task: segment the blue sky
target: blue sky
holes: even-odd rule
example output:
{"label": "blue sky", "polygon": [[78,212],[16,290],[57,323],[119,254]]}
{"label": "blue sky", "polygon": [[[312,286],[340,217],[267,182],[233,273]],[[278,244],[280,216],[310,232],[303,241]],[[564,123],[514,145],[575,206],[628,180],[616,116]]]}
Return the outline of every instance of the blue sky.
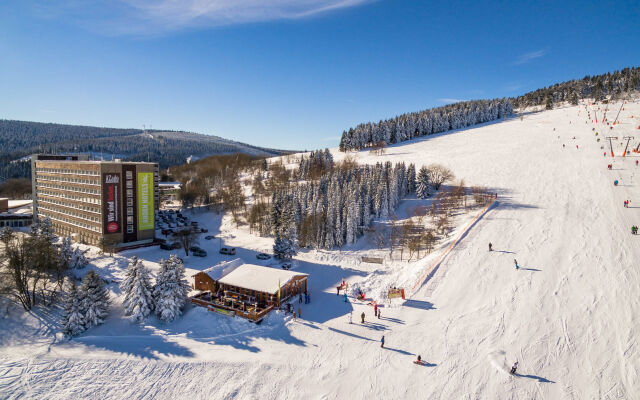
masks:
{"label": "blue sky", "polygon": [[186,130],[216,135],[253,144],[286,149],[310,149],[337,145],[342,131],[361,122],[374,121],[463,99],[511,96],[566,80],[640,64],[640,6],[631,0],[612,3],[574,1],[508,1],[484,2],[376,0],[21,0],[0,1],[0,118],[141,129],[143,123],[154,128]]}

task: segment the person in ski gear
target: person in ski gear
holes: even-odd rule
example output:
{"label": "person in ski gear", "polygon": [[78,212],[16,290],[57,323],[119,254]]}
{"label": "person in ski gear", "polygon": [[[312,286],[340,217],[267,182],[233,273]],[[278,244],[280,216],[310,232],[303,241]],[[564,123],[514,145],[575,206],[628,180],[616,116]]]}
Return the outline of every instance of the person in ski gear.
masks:
{"label": "person in ski gear", "polygon": [[337,295],[339,295],[341,286],[337,286],[336,288],[337,292]]}
{"label": "person in ski gear", "polygon": [[348,302],[348,299],[346,291],[344,294],[344,301],[345,303]]}
{"label": "person in ski gear", "polygon": [[419,356],[418,354],[416,362],[417,364],[421,364],[422,363],[421,358],[420,354]]}
{"label": "person in ski gear", "polygon": [[490,241],[488,247],[489,247],[489,251],[492,251],[492,244]]}
{"label": "person in ski gear", "polygon": [[615,180],[614,182],[614,186],[617,186],[618,184],[618,180]]}
{"label": "person in ski gear", "polygon": [[299,306],[298,310],[298,314],[297,314],[300,319],[301,317],[301,313],[302,315],[301,309]]}
{"label": "person in ski gear", "polygon": [[374,316],[377,316],[378,312],[378,306],[377,304],[378,303],[374,304]]}
{"label": "person in ski gear", "polygon": [[300,293],[299,296],[299,303],[302,303],[303,299],[302,298],[302,293]]}
{"label": "person in ski gear", "polygon": [[519,268],[519,266],[516,259],[514,259],[515,267],[516,270],[520,269]]}
{"label": "person in ski gear", "polygon": [[639,162],[637,159],[635,162],[636,167],[637,165],[638,167]]}
{"label": "person in ski gear", "polygon": [[353,312],[352,310],[349,315],[349,323],[352,324],[352,320]]}
{"label": "person in ski gear", "polygon": [[381,317],[381,310],[378,310],[377,316],[379,320]]}
{"label": "person in ski gear", "polygon": [[384,343],[385,341],[384,334],[381,339],[381,347],[384,348]]}
{"label": "person in ski gear", "polygon": [[293,319],[295,322],[296,318],[296,312],[294,311],[292,313]]}
{"label": "person in ski gear", "polygon": [[365,320],[365,314],[366,313],[362,312],[361,317],[361,323],[364,324]]}
{"label": "person in ski gear", "polygon": [[515,374],[518,366],[518,362],[516,361],[512,367],[510,372],[511,374]]}

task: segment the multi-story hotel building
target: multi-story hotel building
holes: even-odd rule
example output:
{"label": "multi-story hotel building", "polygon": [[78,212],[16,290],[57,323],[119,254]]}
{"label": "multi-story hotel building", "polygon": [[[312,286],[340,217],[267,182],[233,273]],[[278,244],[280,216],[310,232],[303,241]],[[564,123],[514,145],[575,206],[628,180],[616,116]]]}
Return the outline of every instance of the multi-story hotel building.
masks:
{"label": "multi-story hotel building", "polygon": [[90,161],[87,155],[75,155],[69,156],[36,154],[31,157],[32,175],[33,210],[34,220],[46,216],[52,221],[56,234],[63,236],[71,236],[76,242],[118,248],[153,243],[155,236],[155,212],[158,207],[158,164],[145,162],[99,161]]}

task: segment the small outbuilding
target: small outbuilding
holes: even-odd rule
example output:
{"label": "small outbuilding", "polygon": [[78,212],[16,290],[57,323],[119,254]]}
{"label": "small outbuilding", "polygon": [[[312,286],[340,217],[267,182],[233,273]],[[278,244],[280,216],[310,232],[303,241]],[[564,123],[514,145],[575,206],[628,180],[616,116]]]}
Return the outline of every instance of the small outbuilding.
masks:
{"label": "small outbuilding", "polygon": [[191,298],[192,303],[206,307],[211,311],[240,316],[258,322],[272,310],[296,295],[307,292],[307,286],[308,274],[275,268],[243,263],[241,259],[221,263],[194,275],[194,289],[201,291]]}

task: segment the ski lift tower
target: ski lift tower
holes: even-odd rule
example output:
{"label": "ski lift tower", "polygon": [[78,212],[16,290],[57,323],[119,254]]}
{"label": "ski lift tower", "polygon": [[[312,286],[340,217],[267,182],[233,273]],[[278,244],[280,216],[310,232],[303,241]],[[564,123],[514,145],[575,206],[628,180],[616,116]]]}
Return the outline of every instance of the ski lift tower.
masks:
{"label": "ski lift tower", "polygon": [[605,138],[609,141],[610,149],[611,158],[612,157],[614,157],[614,154],[612,144],[612,139],[618,140],[618,137],[609,136]]}
{"label": "ski lift tower", "polygon": [[627,141],[627,145],[626,143],[625,149],[623,153],[622,157],[625,157],[627,153],[627,151],[629,144],[630,140],[634,138],[631,136],[627,136],[622,138],[624,139],[622,140],[626,139]]}

